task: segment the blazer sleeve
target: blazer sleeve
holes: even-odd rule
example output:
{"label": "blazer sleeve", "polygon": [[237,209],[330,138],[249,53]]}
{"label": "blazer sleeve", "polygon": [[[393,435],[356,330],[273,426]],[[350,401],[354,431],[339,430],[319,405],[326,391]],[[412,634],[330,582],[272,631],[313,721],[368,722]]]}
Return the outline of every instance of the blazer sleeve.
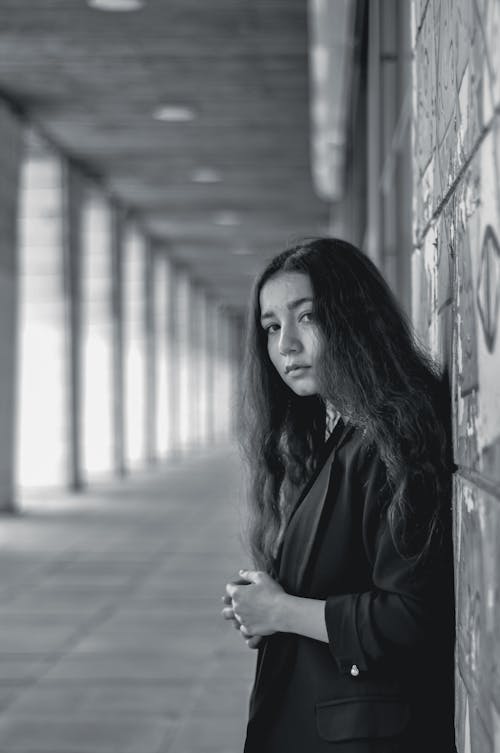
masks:
{"label": "blazer sleeve", "polygon": [[368,562],[370,562],[372,587],[368,591],[328,596],[325,606],[325,618],[330,650],[341,672],[355,675],[386,663],[400,662],[430,637],[434,604],[433,592],[439,568],[434,557],[431,564],[416,567],[415,560],[406,559],[400,555],[394,545],[385,513],[388,489],[385,467],[377,452],[365,452],[358,471],[365,483],[361,483],[363,540]]}

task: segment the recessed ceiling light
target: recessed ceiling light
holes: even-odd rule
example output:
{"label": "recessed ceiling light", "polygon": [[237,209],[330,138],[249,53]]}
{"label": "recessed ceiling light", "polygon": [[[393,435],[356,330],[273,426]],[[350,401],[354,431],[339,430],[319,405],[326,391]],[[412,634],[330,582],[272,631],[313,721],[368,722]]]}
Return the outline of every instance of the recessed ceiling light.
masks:
{"label": "recessed ceiling light", "polygon": [[199,183],[216,183],[222,180],[220,173],[215,170],[211,168],[198,168],[191,173],[191,181]]}
{"label": "recessed ceiling light", "polygon": [[89,7],[103,11],[118,12],[126,12],[139,10],[144,7],[144,0],[87,0]]}
{"label": "recessed ceiling light", "polygon": [[214,216],[213,220],[214,224],[228,227],[232,227],[240,225],[240,220],[237,214],[231,211],[221,211]]}
{"label": "recessed ceiling light", "polygon": [[168,122],[185,122],[193,120],[196,116],[196,115],[193,109],[189,107],[181,105],[165,105],[157,108],[153,113],[153,117],[157,120]]}

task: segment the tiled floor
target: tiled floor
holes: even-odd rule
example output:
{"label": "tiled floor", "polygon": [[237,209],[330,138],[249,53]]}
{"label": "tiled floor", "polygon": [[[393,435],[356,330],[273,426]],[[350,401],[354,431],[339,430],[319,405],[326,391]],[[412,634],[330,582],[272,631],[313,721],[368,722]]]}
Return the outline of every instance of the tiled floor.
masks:
{"label": "tiled floor", "polygon": [[50,496],[25,503],[23,516],[0,519],[0,753],[240,753],[242,747],[255,654],[220,616],[221,598],[226,581],[241,567],[249,564],[239,543],[241,490],[237,454],[232,448],[223,447],[115,485],[103,485],[81,496]]}

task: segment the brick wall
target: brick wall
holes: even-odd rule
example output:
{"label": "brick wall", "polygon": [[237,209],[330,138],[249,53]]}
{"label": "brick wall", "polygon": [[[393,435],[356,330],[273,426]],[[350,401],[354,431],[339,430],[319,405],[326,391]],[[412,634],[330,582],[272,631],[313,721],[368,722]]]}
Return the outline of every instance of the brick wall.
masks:
{"label": "brick wall", "polygon": [[17,215],[20,153],[21,149],[21,128],[17,119],[4,104],[0,103],[0,510],[9,510],[13,507],[14,426],[16,343],[14,335],[16,328],[17,302]]}
{"label": "brick wall", "polygon": [[457,736],[459,752],[488,753],[500,750],[500,341],[500,2],[492,0],[413,0],[414,91],[413,114],[414,188],[414,249],[412,263],[413,317],[420,336],[449,371],[453,395],[455,459],[459,467],[454,488],[457,624]]}

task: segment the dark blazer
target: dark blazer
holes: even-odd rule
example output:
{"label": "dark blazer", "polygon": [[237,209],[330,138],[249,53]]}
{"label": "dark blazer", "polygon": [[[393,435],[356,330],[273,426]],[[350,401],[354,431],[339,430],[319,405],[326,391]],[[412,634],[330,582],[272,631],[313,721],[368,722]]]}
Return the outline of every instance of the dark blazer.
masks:
{"label": "dark blazer", "polygon": [[422,565],[401,557],[394,546],[384,512],[388,491],[385,467],[376,451],[368,446],[357,429],[340,421],[326,445],[323,460],[302,492],[287,525],[279,555],[279,581],[287,593],[326,601],[325,616],[329,644],[290,633],[277,633],[262,640],[258,651],[255,680],[251,698],[245,753],[319,753],[330,750],[339,753],[454,753],[454,602],[450,504],[443,505],[445,537]]}

